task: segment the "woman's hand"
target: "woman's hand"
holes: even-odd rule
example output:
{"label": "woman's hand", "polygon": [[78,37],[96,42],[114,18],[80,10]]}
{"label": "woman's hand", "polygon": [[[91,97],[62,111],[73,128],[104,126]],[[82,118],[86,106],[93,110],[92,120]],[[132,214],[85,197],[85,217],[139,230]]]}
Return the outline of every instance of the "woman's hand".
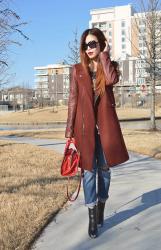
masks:
{"label": "woman's hand", "polygon": [[70,136],[65,138],[67,138],[67,140],[73,141],[71,142],[75,143],[75,138]]}

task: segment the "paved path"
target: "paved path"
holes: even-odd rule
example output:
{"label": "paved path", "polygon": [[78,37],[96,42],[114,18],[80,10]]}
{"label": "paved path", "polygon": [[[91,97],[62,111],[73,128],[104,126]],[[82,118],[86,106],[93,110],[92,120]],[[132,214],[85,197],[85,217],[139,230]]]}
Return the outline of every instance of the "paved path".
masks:
{"label": "paved path", "polygon": [[36,145],[38,146],[47,148],[56,150],[57,151],[60,153],[63,153],[64,151],[65,142],[66,140],[49,139],[41,139],[26,137],[7,136],[0,136],[0,140],[12,140],[19,143],[24,143]]}
{"label": "paved path", "polygon": [[[90,250],[88,249],[97,250],[161,250],[161,161],[154,159],[150,157],[133,153],[130,153],[130,160],[125,164],[112,168],[112,178],[110,190],[110,197],[106,205],[105,214],[105,223],[103,228],[99,230],[99,237],[93,240],[89,238],[87,234],[88,220],[87,208],[84,206],[83,193],[81,188],[80,195],[76,202],[67,204],[47,227],[34,245],[32,250]],[[59,151],[59,152],[63,152],[64,148],[64,142],[57,140],[44,140],[25,138],[21,138],[16,140],[20,142],[32,143],[41,146],[49,147]]]}

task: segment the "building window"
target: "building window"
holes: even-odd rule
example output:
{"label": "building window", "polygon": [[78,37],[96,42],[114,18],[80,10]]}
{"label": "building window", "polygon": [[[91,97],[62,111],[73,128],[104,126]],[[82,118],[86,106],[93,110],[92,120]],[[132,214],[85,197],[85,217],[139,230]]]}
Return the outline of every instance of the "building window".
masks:
{"label": "building window", "polygon": [[141,19],[139,21],[139,26],[145,26],[145,20]]}
{"label": "building window", "polygon": [[146,37],[141,34],[139,34],[139,41],[146,41]]}
{"label": "building window", "polygon": [[36,76],[36,78],[35,78],[37,82],[47,82],[48,80],[48,76]]}
{"label": "building window", "polygon": [[112,24],[110,22],[108,26],[110,27],[108,28],[112,28]]}
{"label": "building window", "polygon": [[94,28],[98,28],[99,26],[99,24],[97,23],[93,23],[92,26]]}
{"label": "building window", "polygon": [[100,15],[98,13],[97,17],[98,21],[100,19]]}
{"label": "building window", "polygon": [[103,22],[99,24],[100,29],[101,29],[105,30],[106,28],[106,22]]}
{"label": "building window", "polygon": [[126,33],[125,30],[122,30],[122,34],[124,37]]}
{"label": "building window", "polygon": [[146,31],[145,27],[141,27],[140,26],[139,31],[140,34],[144,34]]}
{"label": "building window", "polygon": [[145,84],[145,78],[137,78],[137,84]]}
{"label": "building window", "polygon": [[147,54],[145,49],[141,49],[140,52],[142,55],[146,56]]}
{"label": "building window", "polygon": [[125,42],[125,37],[122,37],[122,42]]}
{"label": "building window", "polygon": [[122,44],[122,49],[126,49],[126,45],[124,44]]}
{"label": "building window", "polygon": [[112,32],[110,30],[109,32],[109,36],[112,36]]}
{"label": "building window", "polygon": [[122,21],[121,23],[121,27],[125,27],[125,21]]}
{"label": "building window", "polygon": [[44,69],[39,69],[41,70],[37,70],[36,73],[39,74],[48,74],[48,70]]}

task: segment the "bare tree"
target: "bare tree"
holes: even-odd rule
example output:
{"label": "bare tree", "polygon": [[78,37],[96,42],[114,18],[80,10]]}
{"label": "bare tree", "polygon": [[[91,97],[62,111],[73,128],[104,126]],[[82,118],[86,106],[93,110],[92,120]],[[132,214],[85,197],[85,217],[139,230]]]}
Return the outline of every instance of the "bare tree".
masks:
{"label": "bare tree", "polygon": [[39,87],[37,89],[37,97],[39,108],[43,108],[44,106],[44,93],[43,95],[44,90],[43,83],[41,82],[39,82]]}
{"label": "bare tree", "polygon": [[0,0],[0,74],[1,72],[0,81],[0,85],[2,85],[9,81],[8,76],[8,75],[6,71],[9,66],[9,58],[8,54],[9,46],[10,46],[14,44],[18,45],[22,44],[14,38],[14,34],[18,34],[25,39],[30,39],[22,32],[22,27],[28,23],[25,22],[21,22],[21,18],[20,17],[15,11],[10,8],[10,0]]}
{"label": "bare tree", "polygon": [[68,43],[68,46],[70,51],[70,55],[68,55],[68,59],[66,60],[65,58],[64,62],[68,64],[75,64],[80,62],[79,49],[79,42],[77,29],[73,32],[74,36],[74,40],[73,41]]}
{"label": "bare tree", "polygon": [[140,11],[135,19],[135,23],[136,33],[141,35],[142,41],[142,42],[147,51],[143,50],[139,50],[135,47],[137,51],[137,55],[146,65],[146,72],[148,76],[146,80],[147,80],[150,85],[151,93],[151,112],[150,116],[151,122],[151,128],[152,130],[156,130],[155,114],[155,94],[156,84],[159,80],[161,76],[160,68],[161,54],[161,42],[160,44],[161,38],[161,13],[160,8],[161,10],[160,0],[139,0]]}

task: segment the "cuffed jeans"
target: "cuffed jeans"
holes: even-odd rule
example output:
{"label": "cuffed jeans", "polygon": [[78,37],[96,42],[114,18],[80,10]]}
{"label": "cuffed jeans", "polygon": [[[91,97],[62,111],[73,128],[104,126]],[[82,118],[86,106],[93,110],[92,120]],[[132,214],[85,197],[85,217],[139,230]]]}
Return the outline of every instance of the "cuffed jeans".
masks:
{"label": "cuffed jeans", "polygon": [[111,176],[111,172],[106,161],[103,151],[100,139],[100,136],[96,129],[95,138],[95,150],[93,163],[93,167],[92,171],[85,170],[84,173],[83,184],[85,203],[85,205],[90,208],[95,207],[93,206],[97,204],[97,200],[104,202],[108,199],[109,194],[108,196],[109,191]]}

